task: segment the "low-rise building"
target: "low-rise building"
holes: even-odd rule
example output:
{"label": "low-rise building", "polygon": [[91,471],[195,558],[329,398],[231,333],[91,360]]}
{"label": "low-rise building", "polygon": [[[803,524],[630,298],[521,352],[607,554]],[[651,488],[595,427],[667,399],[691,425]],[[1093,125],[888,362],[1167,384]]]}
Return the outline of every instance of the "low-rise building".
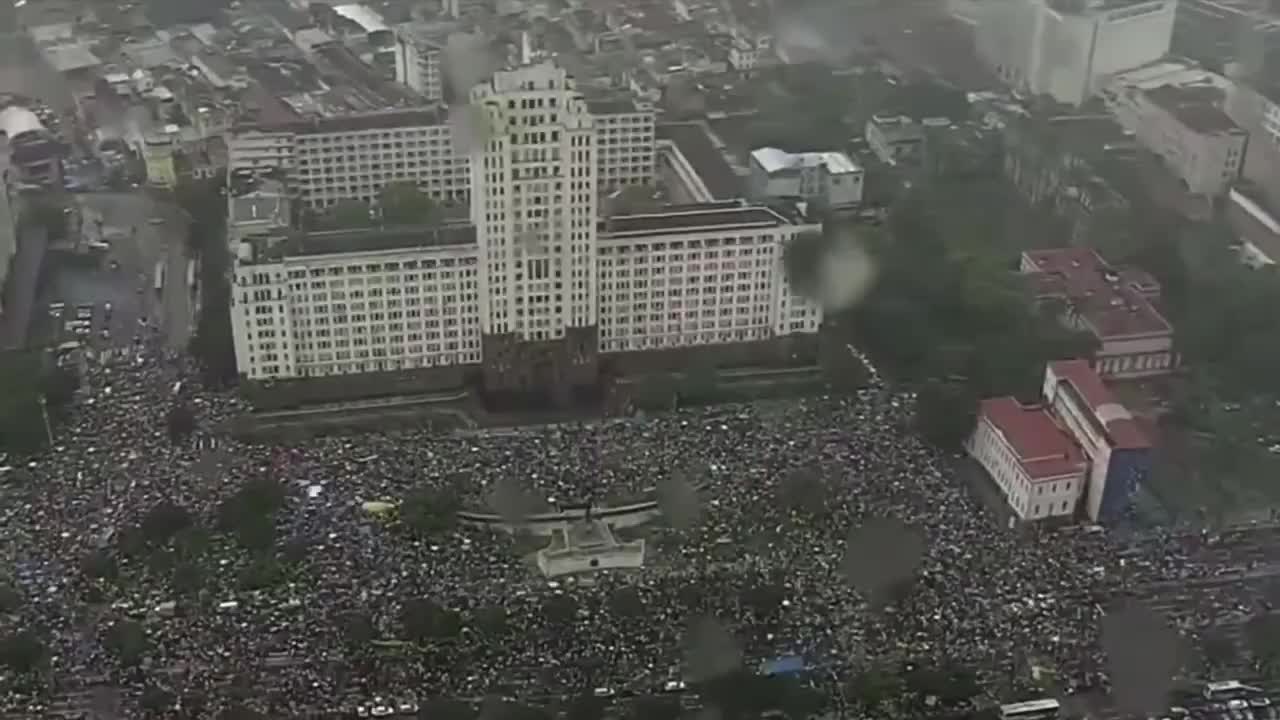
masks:
{"label": "low-rise building", "polygon": [[1138,422],[1106,386],[1086,360],[1062,360],[1049,363],[1046,369],[1042,397],[1061,427],[1066,430],[1088,459],[1082,511],[1093,522],[1108,524],[1123,520],[1131,507],[1132,500],[1139,486],[1149,475],[1151,463],[1151,444]]}
{"label": "low-rise building", "polygon": [[1091,362],[1101,377],[1112,379],[1147,377],[1170,373],[1178,366],[1178,356],[1173,344],[1173,328],[1152,303],[1160,297],[1160,285],[1150,274],[1135,268],[1114,269],[1090,248],[1067,248],[1023,252],[1019,270],[1029,278],[1037,303],[1059,303],[1060,321],[1070,328],[1090,333],[1097,340],[1097,349]]}
{"label": "low-rise building", "polygon": [[882,162],[893,165],[900,164],[913,165],[921,163],[925,160],[926,140],[925,131],[923,125],[905,116],[877,116],[868,120],[865,127],[865,138],[871,150]]}
{"label": "low-rise building", "polygon": [[1142,146],[1160,156],[1171,173],[1183,181],[1190,193],[1215,197],[1225,193],[1240,174],[1248,136],[1220,107],[1225,94],[1216,87],[1200,85],[1194,86],[1163,85],[1156,88],[1118,87],[1103,94],[1120,124],[1135,135]]}
{"label": "low-rise building", "polygon": [[864,182],[864,171],[845,154],[840,152],[817,152],[791,153],[772,147],[754,149],[750,155],[750,193],[757,198],[798,198],[828,207],[848,207],[861,204]]}
{"label": "low-rise building", "polygon": [[1113,395],[1087,360],[1061,360],[1047,364],[1040,402],[1025,406],[1010,396],[982,401],[976,428],[966,443],[966,450],[989,473],[1020,521],[1072,516],[1078,511],[1092,522],[1110,524],[1125,521],[1138,488],[1150,474],[1151,444],[1135,418]]}
{"label": "low-rise building", "polygon": [[865,135],[867,144],[881,162],[893,165],[914,165],[924,162],[924,125],[904,115],[877,115],[867,121],[867,131]]}
{"label": "low-rise building", "polygon": [[1044,407],[1037,405],[1027,406],[1010,397],[986,399],[981,405],[975,430],[966,443],[966,450],[989,474],[1019,522],[1073,516],[1085,483],[1087,462],[1080,450]]}

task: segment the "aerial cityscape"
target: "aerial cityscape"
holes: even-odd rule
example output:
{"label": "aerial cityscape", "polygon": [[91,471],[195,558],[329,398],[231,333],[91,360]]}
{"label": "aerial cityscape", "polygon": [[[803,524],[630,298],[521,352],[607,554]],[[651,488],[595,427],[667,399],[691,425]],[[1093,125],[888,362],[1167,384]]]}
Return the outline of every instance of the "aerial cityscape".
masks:
{"label": "aerial cityscape", "polygon": [[259,720],[416,717],[438,720],[877,720],[1280,720],[1280,3],[1275,0],[254,0],[0,0],[0,718]]}

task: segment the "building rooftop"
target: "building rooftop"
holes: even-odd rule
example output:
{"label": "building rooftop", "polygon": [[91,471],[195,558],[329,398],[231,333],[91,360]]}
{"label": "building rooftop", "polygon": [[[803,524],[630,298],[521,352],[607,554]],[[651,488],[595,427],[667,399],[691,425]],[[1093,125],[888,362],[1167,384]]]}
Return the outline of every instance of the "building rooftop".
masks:
{"label": "building rooftop", "polygon": [[1173,328],[1149,301],[1159,293],[1159,285],[1149,274],[1137,269],[1114,269],[1090,248],[1067,248],[1051,250],[1029,251],[1024,254],[1024,267],[1028,264],[1037,269],[1027,271],[1037,298],[1060,298],[1069,301],[1075,313],[1100,341],[1134,337],[1169,335]]}
{"label": "building rooftop", "polygon": [[1053,419],[1042,406],[1023,406],[1011,397],[1001,397],[981,401],[980,416],[991,424],[1005,439],[1015,454],[1019,464],[1033,482],[1046,481],[1081,472],[1086,464],[1084,457],[1074,441]]}
{"label": "building rooftop", "polygon": [[672,142],[697,173],[715,199],[730,199],[743,197],[743,181],[733,170],[723,152],[711,138],[708,130],[703,124],[696,122],[658,124],[656,128],[656,137]]}
{"label": "building rooftop", "polygon": [[743,205],[732,206],[728,203],[709,203],[705,205],[692,205],[670,206],[660,212],[614,216],[602,222],[600,228],[602,240],[674,234],[689,234],[724,228],[748,228],[769,227],[790,224],[785,218],[768,208]]}
{"label": "building rooftop", "polygon": [[1202,134],[1243,134],[1244,131],[1237,126],[1217,104],[1223,100],[1223,92],[1214,87],[1165,85],[1146,90],[1146,98],[1169,113],[1189,129]]}
{"label": "building rooftop", "polygon": [[447,124],[447,117],[444,110],[438,107],[423,108],[365,113],[344,116],[324,117],[280,123],[259,123],[236,127],[233,132],[291,132],[301,134],[343,133],[390,129],[406,127],[438,126]]}
{"label": "building rooftop", "polygon": [[586,95],[585,101],[590,112],[596,115],[626,114],[638,113],[643,110],[634,98],[621,96],[596,96]]}
{"label": "building rooftop", "polygon": [[476,242],[475,228],[467,222],[434,226],[406,226],[315,232],[292,231],[280,234],[271,234],[251,237],[247,240],[255,247],[251,263],[272,262],[287,258],[434,248],[470,245]]}
{"label": "building rooftop", "polygon": [[841,152],[815,152],[791,153],[772,147],[764,147],[752,151],[751,156],[765,172],[771,174],[788,171],[796,171],[806,167],[825,167],[830,174],[856,173],[861,169],[845,154]]}
{"label": "building rooftop", "polygon": [[354,4],[340,4],[332,6],[333,11],[340,16],[352,22],[368,33],[389,29],[382,17],[378,12],[364,5],[352,3]]}
{"label": "building rooftop", "polygon": [[1104,428],[1113,447],[1125,449],[1150,448],[1150,442],[1128,409],[1114,397],[1096,372],[1084,359],[1056,361],[1049,363],[1048,370],[1060,383],[1066,383],[1073,388],[1077,396]]}

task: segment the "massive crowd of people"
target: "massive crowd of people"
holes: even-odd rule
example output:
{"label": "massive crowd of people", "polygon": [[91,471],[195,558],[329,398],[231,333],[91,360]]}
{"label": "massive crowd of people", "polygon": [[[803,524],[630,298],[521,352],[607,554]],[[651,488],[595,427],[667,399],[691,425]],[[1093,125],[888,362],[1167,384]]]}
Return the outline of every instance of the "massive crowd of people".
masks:
{"label": "massive crowd of people", "polygon": [[[919,658],[971,668],[993,684],[1024,676],[1027,658],[1054,665],[1069,685],[1104,683],[1098,623],[1108,596],[1123,589],[1214,575],[1232,555],[1200,534],[1160,530],[1122,534],[1084,529],[1014,532],[993,521],[954,470],[957,461],[925,446],[910,431],[911,398],[873,387],[859,395],[714,407],[611,422],[445,435],[409,430],[309,439],[285,446],[234,441],[216,431],[223,421],[244,409],[232,394],[204,390],[188,359],[141,342],[85,363],[80,392],[50,451],[6,470],[0,541],[20,602],[0,632],[32,631],[50,648],[40,683],[8,682],[1,709],[38,716],[46,699],[89,678],[108,679],[135,706],[148,688],[160,688],[177,702],[244,702],[280,717],[303,717],[381,697],[545,696],[583,692],[656,691],[732,654],[751,666],[764,658],[795,654],[836,675],[879,663]],[[415,536],[361,509],[369,501],[396,500],[426,488],[456,493],[463,506],[493,507],[504,492],[536,506],[660,497],[679,522],[657,521],[648,531],[649,552],[643,569],[551,582],[531,567],[522,536],[460,525],[433,537]],[[267,478],[289,491],[274,518],[274,540],[255,552],[217,528],[218,507],[249,480]],[[120,540],[162,502],[186,509],[211,535],[176,561],[162,551],[124,552]],[[405,604],[423,601],[458,613],[456,635],[407,646],[400,643]],[[106,629],[126,618],[140,623],[148,640],[141,669],[124,667]],[[689,628],[712,622],[733,640],[703,653],[689,651]],[[281,569],[272,582],[246,584],[244,578],[265,553],[277,555]],[[195,430],[178,438],[170,431],[175,403],[194,409]],[[87,571],[85,558],[105,556],[119,567],[108,580]],[[198,562],[198,581],[180,570]],[[365,638],[351,628],[367,619]]]}

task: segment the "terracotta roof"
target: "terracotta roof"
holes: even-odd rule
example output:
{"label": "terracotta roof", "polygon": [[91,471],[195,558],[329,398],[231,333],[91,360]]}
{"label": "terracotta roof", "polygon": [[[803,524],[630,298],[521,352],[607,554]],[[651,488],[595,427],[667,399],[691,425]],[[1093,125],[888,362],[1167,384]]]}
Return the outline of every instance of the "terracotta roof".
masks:
{"label": "terracotta roof", "polygon": [[1037,298],[1062,298],[1069,301],[1078,315],[1100,340],[1172,334],[1172,327],[1151,303],[1150,299],[1159,295],[1159,284],[1149,274],[1137,269],[1114,269],[1090,248],[1065,248],[1052,250],[1030,251],[1023,254],[1023,271],[1028,274]]}
{"label": "terracotta roof", "polygon": [[1135,449],[1150,447],[1150,443],[1144,432],[1125,406],[1118,401],[1102,381],[1095,370],[1084,360],[1063,360],[1050,363],[1048,369],[1058,381],[1069,383],[1105,430],[1114,448]]}
{"label": "terracotta roof", "polygon": [[984,400],[981,405],[981,418],[991,424],[1004,438],[1017,458],[1020,465],[1032,481],[1044,481],[1082,472],[1086,464],[1083,454],[1070,435],[1063,430],[1042,406],[1023,406],[1010,396]]}

